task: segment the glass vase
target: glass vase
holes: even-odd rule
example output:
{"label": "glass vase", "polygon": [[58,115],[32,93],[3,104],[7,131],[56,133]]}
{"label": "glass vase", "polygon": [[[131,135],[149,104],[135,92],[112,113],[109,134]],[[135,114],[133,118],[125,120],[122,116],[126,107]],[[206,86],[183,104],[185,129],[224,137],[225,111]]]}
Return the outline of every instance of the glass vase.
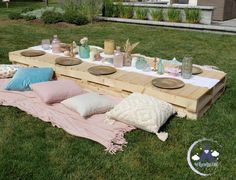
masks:
{"label": "glass vase", "polygon": [[185,57],[182,62],[182,78],[186,79],[190,79],[192,76],[192,57]]}
{"label": "glass vase", "polygon": [[79,47],[79,53],[80,57],[86,59],[90,58],[90,47],[87,45],[83,45]]}

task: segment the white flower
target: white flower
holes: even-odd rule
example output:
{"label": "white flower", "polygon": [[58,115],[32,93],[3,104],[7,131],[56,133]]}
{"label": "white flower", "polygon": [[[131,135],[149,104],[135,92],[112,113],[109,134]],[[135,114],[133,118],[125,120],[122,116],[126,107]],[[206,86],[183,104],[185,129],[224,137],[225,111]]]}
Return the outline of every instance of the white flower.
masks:
{"label": "white flower", "polygon": [[82,38],[80,41],[81,45],[84,45],[88,43],[88,38],[86,37]]}

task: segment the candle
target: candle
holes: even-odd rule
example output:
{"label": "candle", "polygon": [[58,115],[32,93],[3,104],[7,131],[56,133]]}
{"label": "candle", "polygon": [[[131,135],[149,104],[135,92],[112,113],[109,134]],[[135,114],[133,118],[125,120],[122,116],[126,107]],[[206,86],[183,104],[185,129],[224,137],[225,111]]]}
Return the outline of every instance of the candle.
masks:
{"label": "candle", "polygon": [[110,40],[105,40],[104,43],[104,53],[108,55],[113,55],[114,54],[115,44],[114,40],[112,40],[108,39]]}

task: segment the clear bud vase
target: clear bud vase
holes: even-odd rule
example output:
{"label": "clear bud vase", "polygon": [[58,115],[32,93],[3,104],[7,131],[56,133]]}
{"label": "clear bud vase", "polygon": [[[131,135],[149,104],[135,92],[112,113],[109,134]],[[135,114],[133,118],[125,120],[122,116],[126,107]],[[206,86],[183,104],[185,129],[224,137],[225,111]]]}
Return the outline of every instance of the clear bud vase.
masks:
{"label": "clear bud vase", "polygon": [[182,78],[186,79],[190,79],[192,76],[192,57],[184,57],[183,61],[182,62],[182,68],[181,73],[182,71],[181,75],[182,73]]}
{"label": "clear bud vase", "polygon": [[55,53],[61,53],[61,51],[60,40],[59,40],[57,35],[54,35],[53,38],[51,45],[52,47],[52,52]]}
{"label": "clear bud vase", "polygon": [[113,61],[113,65],[116,67],[120,68],[123,67],[124,56],[122,52],[121,53],[121,48],[117,46]]}
{"label": "clear bud vase", "polygon": [[158,63],[157,69],[157,73],[160,75],[164,74],[164,66],[161,58]]}

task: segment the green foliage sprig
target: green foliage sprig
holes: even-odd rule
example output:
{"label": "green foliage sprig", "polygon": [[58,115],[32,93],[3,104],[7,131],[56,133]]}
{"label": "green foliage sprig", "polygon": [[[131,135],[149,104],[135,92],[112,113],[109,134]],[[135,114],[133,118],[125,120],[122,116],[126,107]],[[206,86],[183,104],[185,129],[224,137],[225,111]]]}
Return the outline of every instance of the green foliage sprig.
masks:
{"label": "green foliage sprig", "polygon": [[121,7],[123,8],[120,7],[119,11],[120,9],[120,16],[121,18],[125,18],[130,19],[128,18],[133,18],[134,12],[134,8],[131,6],[127,6],[129,7]]}
{"label": "green foliage sprig", "polygon": [[169,9],[168,10],[168,18],[170,22],[180,22],[181,20],[180,15],[181,11],[178,9],[171,8]]}
{"label": "green foliage sprig", "polygon": [[148,19],[148,14],[149,10],[145,8],[137,8],[136,11],[136,18],[139,19],[144,20]]}
{"label": "green foliage sprig", "polygon": [[200,17],[201,19],[200,14],[200,10],[198,9],[185,9],[186,21],[186,22],[193,23],[199,23],[200,21]]}
{"label": "green foliage sprig", "polygon": [[163,13],[163,9],[158,9],[156,10],[152,10],[151,9],[150,14],[152,18],[152,20],[157,21],[163,21],[164,19]]}

